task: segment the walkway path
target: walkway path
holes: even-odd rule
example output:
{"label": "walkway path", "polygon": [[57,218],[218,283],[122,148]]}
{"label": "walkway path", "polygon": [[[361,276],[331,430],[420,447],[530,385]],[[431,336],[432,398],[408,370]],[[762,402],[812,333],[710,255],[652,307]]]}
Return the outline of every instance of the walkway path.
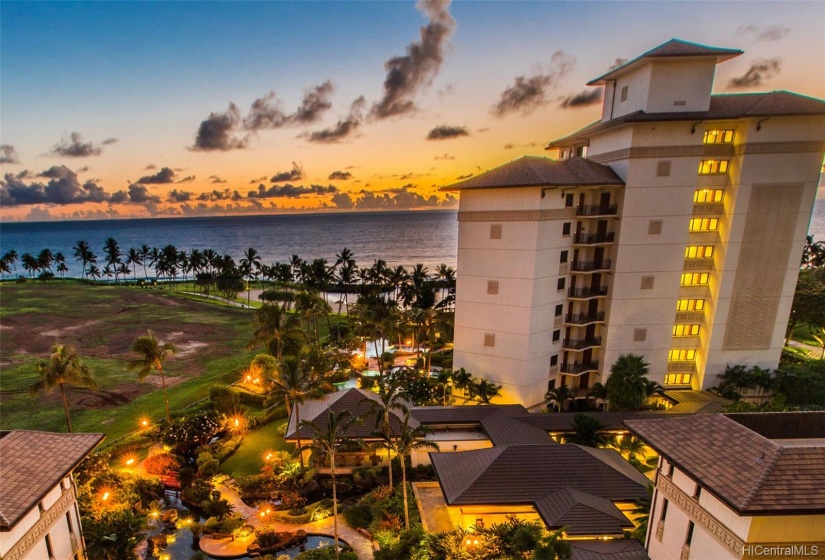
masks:
{"label": "walkway path", "polygon": [[[209,555],[217,558],[222,557],[236,557],[244,555],[248,546],[252,542],[252,538],[240,540],[224,539],[216,540],[204,535],[200,540],[200,548]],[[373,559],[372,546],[372,541],[351,528],[344,522],[343,517],[339,515],[338,526],[340,538],[351,546],[358,556],[359,560],[369,560]],[[245,504],[235,490],[224,484],[217,484],[216,489],[220,491],[223,498],[229,501],[235,512],[241,514],[249,525],[257,527],[263,524],[256,509]],[[274,521],[264,523],[279,532],[295,532],[300,529],[312,534],[333,535],[333,517],[322,520],[300,525]]]}

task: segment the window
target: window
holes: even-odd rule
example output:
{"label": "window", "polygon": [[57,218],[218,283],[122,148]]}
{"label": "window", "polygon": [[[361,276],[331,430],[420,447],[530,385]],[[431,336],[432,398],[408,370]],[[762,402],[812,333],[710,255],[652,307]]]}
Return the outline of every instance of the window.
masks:
{"label": "window", "polygon": [[490,227],[490,239],[502,239],[502,224],[492,224]]}
{"label": "window", "polygon": [[712,258],[714,251],[714,246],[687,246],[685,250],[685,259],[693,259]]}
{"label": "window", "polygon": [[562,235],[565,236],[569,236],[571,233],[571,222],[564,222],[563,224],[563,228]]}
{"label": "window", "polygon": [[495,334],[489,333],[485,333],[484,336],[484,346],[487,347],[494,347],[495,345]]}
{"label": "window", "polygon": [[[662,522],[664,522],[666,518],[669,500],[665,499],[663,501],[663,505],[660,520]],[[669,475],[672,476],[672,471],[673,467],[671,464]]]}
{"label": "window", "polygon": [[677,310],[682,312],[687,311],[700,311],[704,309],[705,303],[705,299],[678,299],[677,302]]}
{"label": "window", "polygon": [[699,166],[698,172],[700,175],[715,174],[722,174],[728,172],[729,160],[701,160]]}
{"label": "window", "polygon": [[50,535],[46,533],[45,538],[45,542],[47,550],[48,555],[50,559],[54,557],[54,556]]}
{"label": "window", "polygon": [[41,516],[45,513],[45,509],[44,505],[42,501],[41,501],[39,502],[38,503],[38,507],[39,513]]}
{"label": "window", "polygon": [[694,192],[694,203],[718,203],[722,201],[724,193],[724,189],[699,189]]}
{"label": "window", "polygon": [[561,330],[554,330],[552,334],[552,341],[554,342],[558,342],[560,339]]}
{"label": "window", "polygon": [[488,280],[487,285],[487,294],[494,295],[498,294],[499,290],[499,281],[495,280]]}
{"label": "window", "polygon": [[550,358],[550,366],[551,368],[557,366],[558,364],[558,355],[552,355]]}
{"label": "window", "polygon": [[691,218],[689,225],[689,232],[712,232],[718,230],[719,220],[718,218]]}
{"label": "window", "polygon": [[691,385],[692,374],[688,373],[676,373],[674,374],[667,374],[665,377],[665,385],[669,386],[672,385]]}
{"label": "window", "polygon": [[708,130],[704,132],[703,143],[706,144],[710,144],[733,143],[734,131],[729,129],[723,130]]}
{"label": "window", "polygon": [[634,333],[633,338],[634,341],[645,341],[646,337],[647,329],[641,328],[643,329],[634,329]]}
{"label": "window", "polygon": [[562,315],[563,313],[563,304],[559,304],[555,306],[555,317],[558,317]]}
{"label": "window", "polygon": [[668,477],[672,478],[674,474],[675,467],[673,463],[669,463],[668,470]]}
{"label": "window", "polygon": [[692,539],[694,529],[694,525],[695,526],[693,521],[689,521],[687,533],[685,543],[686,546],[690,546]]}
{"label": "window", "polygon": [[564,278],[559,278],[557,282],[557,290],[561,291],[565,289],[566,279]]}
{"label": "window", "polygon": [[692,337],[699,336],[700,328],[700,324],[678,324],[673,326],[672,337]]}
{"label": "window", "polygon": [[627,100],[628,94],[628,86],[624,86],[621,90],[620,101],[623,102]]}
{"label": "window", "polygon": [[653,276],[642,276],[641,281],[641,289],[646,290],[653,289],[654,285],[655,277]]}
{"label": "window", "polygon": [[709,273],[683,273],[681,276],[680,286],[704,286],[708,284],[709,278]]}
{"label": "window", "polygon": [[698,500],[700,497],[702,488],[701,487],[699,484],[696,484],[694,495],[693,494],[694,499]]}
{"label": "window", "polygon": [[657,164],[657,170],[656,175],[661,177],[662,176],[670,176],[671,170],[671,161],[659,161]]}
{"label": "window", "polygon": [[70,514],[69,512],[66,512],[66,518],[68,527],[70,534],[74,534],[74,530],[73,525]]}
{"label": "window", "polygon": [[568,260],[569,253],[567,250],[563,250],[560,254],[560,263],[566,263]]}
{"label": "window", "polygon": [[648,234],[655,235],[661,234],[662,230],[662,226],[663,224],[662,220],[651,220],[649,223]]}
{"label": "window", "polygon": [[565,207],[569,208],[574,206],[574,195],[573,193],[569,193],[565,195]]}
{"label": "window", "polygon": [[668,361],[672,362],[679,361],[691,361],[695,360],[696,350],[694,349],[673,349],[669,351],[668,357]]}

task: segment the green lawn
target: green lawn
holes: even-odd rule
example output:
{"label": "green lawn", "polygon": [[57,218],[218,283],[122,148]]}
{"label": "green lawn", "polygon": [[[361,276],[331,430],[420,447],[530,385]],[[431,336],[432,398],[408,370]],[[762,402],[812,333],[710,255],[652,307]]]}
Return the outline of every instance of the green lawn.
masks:
{"label": "green lawn", "polygon": [[279,428],[286,423],[288,419],[281,419],[269,423],[246,434],[242,443],[238,450],[221,465],[221,469],[232,477],[246,476],[258,474],[263,464],[263,457],[267,451],[294,451],[294,446],[285,442],[278,432]]}

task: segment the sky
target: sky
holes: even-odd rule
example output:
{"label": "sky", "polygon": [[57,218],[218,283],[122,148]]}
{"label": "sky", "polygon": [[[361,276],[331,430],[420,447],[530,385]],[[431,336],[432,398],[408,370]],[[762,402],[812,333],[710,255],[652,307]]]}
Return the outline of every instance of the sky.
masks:
{"label": "sky", "polygon": [[0,11],[0,220],[29,220],[183,216],[312,211],[455,208],[456,198],[437,189],[525,155],[550,155],[542,145],[599,119],[601,90],[584,85],[620,60],[632,58],[672,38],[744,50],[746,54],[717,66],[715,93],[787,90],[825,98],[825,2],[666,2],[446,1],[142,2],[19,2],[3,0]]}

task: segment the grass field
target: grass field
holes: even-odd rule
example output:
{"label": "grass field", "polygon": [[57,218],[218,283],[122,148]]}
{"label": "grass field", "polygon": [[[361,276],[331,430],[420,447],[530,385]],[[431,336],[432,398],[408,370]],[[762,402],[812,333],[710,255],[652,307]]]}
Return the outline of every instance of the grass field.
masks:
{"label": "grass field", "polygon": [[281,419],[269,423],[246,434],[242,443],[238,450],[221,465],[221,470],[233,477],[254,475],[259,473],[263,463],[263,458],[268,451],[293,451],[296,446],[286,443],[278,430],[286,423],[288,419]]}

